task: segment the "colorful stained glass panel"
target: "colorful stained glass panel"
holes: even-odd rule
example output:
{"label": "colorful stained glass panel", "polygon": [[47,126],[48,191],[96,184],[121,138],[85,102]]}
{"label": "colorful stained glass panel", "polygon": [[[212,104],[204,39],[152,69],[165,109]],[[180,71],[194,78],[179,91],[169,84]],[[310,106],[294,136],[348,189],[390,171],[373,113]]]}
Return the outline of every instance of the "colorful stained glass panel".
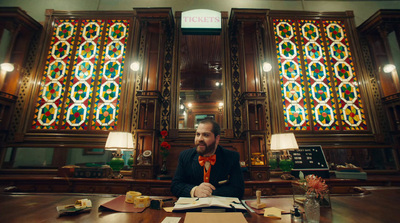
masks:
{"label": "colorful stained glass panel", "polygon": [[344,62],[337,62],[334,66],[335,76],[341,81],[345,81],[347,82],[351,80],[352,77],[353,79],[352,69],[350,65]]}
{"label": "colorful stained glass panel", "polygon": [[322,56],[322,51],[321,47],[318,43],[314,42],[309,42],[305,45],[306,53],[307,57],[308,57],[312,60],[320,60]]}
{"label": "colorful stained glass panel", "polygon": [[33,119],[32,128],[35,129],[58,129],[60,114],[62,110],[66,82],[67,80],[67,68],[69,67],[71,54],[75,39],[77,23],[77,20],[54,20],[54,26],[46,63],[44,69],[45,71],[42,77],[42,83],[40,89]]}
{"label": "colorful stained glass panel", "polygon": [[292,59],[297,56],[297,53],[296,46],[293,42],[285,40],[280,43],[279,44],[279,50],[281,55],[286,59]]}
{"label": "colorful stained glass panel", "polygon": [[285,78],[289,80],[295,80],[300,77],[300,72],[298,64],[294,61],[290,60],[285,60],[287,61],[282,62],[282,72]]}
{"label": "colorful stained glass panel", "polygon": [[66,66],[65,62],[61,60],[59,60],[51,62],[48,68],[47,75],[48,75],[50,79],[57,80],[58,80],[64,76],[66,70]]}
{"label": "colorful stained glass panel", "polygon": [[330,96],[329,94],[330,90],[329,88],[325,83],[321,82],[316,82],[312,85],[311,90],[312,88],[312,95],[315,100],[319,103],[321,103],[325,104],[330,100]]}
{"label": "colorful stained glass panel", "polygon": [[119,77],[121,70],[121,64],[117,61],[108,61],[104,66],[103,74],[107,80],[113,80],[118,77]]}
{"label": "colorful stained glass panel", "polygon": [[312,61],[309,63],[308,70],[310,74],[310,77],[314,79],[314,81],[320,81],[322,82],[327,77],[325,65],[318,61]]}

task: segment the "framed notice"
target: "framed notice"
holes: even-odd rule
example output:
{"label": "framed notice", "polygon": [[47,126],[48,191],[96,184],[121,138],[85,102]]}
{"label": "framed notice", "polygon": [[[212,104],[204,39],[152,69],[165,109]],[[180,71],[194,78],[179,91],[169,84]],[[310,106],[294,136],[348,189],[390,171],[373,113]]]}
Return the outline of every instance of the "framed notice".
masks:
{"label": "framed notice", "polygon": [[329,178],[329,167],[322,149],[320,145],[312,145],[308,146],[299,146],[299,150],[290,151],[294,163],[294,167],[291,173],[292,175],[298,178],[299,176],[299,172],[302,171],[305,176],[312,174],[316,175],[323,178]]}

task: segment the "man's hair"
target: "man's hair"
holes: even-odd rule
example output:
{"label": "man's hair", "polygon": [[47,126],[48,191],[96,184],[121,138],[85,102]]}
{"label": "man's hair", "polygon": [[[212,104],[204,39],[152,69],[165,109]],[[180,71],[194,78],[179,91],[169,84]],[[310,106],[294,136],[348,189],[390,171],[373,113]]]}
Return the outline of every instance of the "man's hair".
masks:
{"label": "man's hair", "polygon": [[214,133],[215,137],[219,135],[220,135],[221,131],[219,124],[212,119],[208,118],[207,118],[203,120],[198,124],[212,124],[212,130],[210,130]]}

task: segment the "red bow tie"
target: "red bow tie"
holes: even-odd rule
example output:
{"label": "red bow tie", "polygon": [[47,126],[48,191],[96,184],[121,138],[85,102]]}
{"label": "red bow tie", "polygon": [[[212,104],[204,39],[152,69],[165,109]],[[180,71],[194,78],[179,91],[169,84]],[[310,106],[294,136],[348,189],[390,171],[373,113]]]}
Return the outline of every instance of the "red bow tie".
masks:
{"label": "red bow tie", "polygon": [[216,161],[216,154],[213,155],[209,157],[207,157],[199,156],[199,164],[202,166],[204,166],[205,162],[209,161],[212,164],[210,165],[214,165]]}

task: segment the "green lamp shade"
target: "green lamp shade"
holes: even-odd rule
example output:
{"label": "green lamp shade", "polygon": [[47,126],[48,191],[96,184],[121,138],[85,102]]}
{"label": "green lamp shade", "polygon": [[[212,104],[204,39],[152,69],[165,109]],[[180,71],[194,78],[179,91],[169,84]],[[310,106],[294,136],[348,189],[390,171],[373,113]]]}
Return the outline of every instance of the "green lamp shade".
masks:
{"label": "green lamp shade", "polygon": [[279,163],[279,165],[280,169],[284,172],[289,172],[293,169],[294,165],[293,161],[290,159],[282,159]]}
{"label": "green lamp shade", "polygon": [[111,167],[113,171],[119,171],[123,168],[124,164],[124,160],[120,157],[113,157],[110,162],[110,167]]}

